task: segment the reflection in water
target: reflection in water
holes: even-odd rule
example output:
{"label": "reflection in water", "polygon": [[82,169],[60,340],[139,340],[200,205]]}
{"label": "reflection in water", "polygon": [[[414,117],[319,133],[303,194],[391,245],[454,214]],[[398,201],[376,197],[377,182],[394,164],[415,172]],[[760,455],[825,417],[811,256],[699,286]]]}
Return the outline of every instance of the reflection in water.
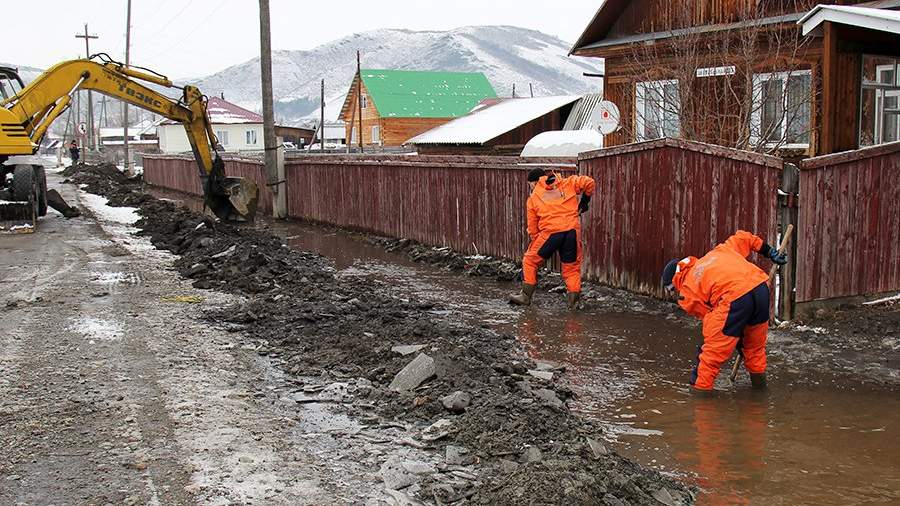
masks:
{"label": "reflection in water", "polygon": [[462,277],[419,264],[347,235],[293,223],[270,224],[274,232],[288,238],[292,247],[314,251],[333,258],[342,275],[378,277],[401,292],[440,302],[451,316],[465,318],[517,336],[531,358],[566,366],[576,399],[573,408],[608,424],[620,453],[662,470],[692,479],[703,489],[702,504],[900,504],[900,400],[895,392],[871,390],[859,385],[845,390],[810,386],[809,376],[821,376],[831,382],[827,371],[788,371],[771,355],[768,393],[751,392],[744,376],[736,387],[720,380],[716,397],[709,399],[691,397],[686,386],[695,348],[700,340],[700,331],[657,316],[639,313],[607,313],[597,306],[575,314],[567,312],[560,294],[540,294],[534,307],[522,309],[508,307],[505,300],[512,286],[483,279]]}

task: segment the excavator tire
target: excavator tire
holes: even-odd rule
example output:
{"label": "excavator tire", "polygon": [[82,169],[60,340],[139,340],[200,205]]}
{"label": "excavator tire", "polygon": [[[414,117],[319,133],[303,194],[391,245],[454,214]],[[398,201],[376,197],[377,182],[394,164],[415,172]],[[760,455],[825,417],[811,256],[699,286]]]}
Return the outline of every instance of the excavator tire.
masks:
{"label": "excavator tire", "polygon": [[38,194],[37,196],[38,216],[42,217],[46,215],[48,210],[47,195],[47,184],[45,168],[41,166],[35,166],[35,170],[37,177],[37,190]]}
{"label": "excavator tire", "polygon": [[13,178],[13,199],[17,201],[33,201],[36,196],[36,174],[33,166],[29,165],[16,165],[14,169]]}

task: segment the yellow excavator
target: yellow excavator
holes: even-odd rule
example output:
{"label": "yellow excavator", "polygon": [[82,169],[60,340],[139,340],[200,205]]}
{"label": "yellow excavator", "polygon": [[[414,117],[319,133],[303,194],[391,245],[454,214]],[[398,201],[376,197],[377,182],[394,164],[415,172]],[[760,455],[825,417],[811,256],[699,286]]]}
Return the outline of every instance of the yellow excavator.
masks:
{"label": "yellow excavator", "polygon": [[102,54],[90,58],[62,62],[47,70],[25,87],[15,69],[0,66],[0,188],[0,214],[43,216],[48,209],[46,177],[42,166],[16,162],[15,155],[34,155],[51,125],[72,103],[74,93],[80,89],[96,91],[183,124],[198,166],[206,205],[219,219],[231,221],[249,221],[254,217],[258,196],[258,189],[255,183],[247,179],[226,176],[223,162],[217,151],[218,142],[209,122],[206,97],[194,86],[183,86],[180,100],[172,99],[139,82],[145,82],[168,88],[176,87],[168,78],[147,69],[126,66]]}

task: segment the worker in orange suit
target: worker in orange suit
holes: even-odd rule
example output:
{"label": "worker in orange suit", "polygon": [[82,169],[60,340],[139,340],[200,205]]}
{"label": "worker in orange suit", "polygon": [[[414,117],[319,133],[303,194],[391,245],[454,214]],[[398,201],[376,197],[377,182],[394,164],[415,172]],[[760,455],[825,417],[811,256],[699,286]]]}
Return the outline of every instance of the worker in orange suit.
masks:
{"label": "worker in orange suit", "polygon": [[689,314],[702,319],[704,341],[699,351],[698,364],[693,371],[691,383],[695,391],[711,392],[720,368],[730,357],[737,346],[742,354],[754,388],[766,388],[766,346],[770,304],[769,275],[746,259],[754,251],[780,265],[787,263],[787,256],[752,233],[740,230],[701,258],[689,257],[682,260],[671,260],[664,269],[661,282],[664,287],[681,293],[678,304]]}
{"label": "worker in orange suit", "polygon": [[567,305],[570,310],[576,309],[581,294],[581,269],[582,257],[580,215],[587,210],[595,188],[595,181],[587,176],[575,175],[564,178],[555,173],[547,173],[542,169],[533,169],[528,174],[528,181],[531,188],[531,194],[527,202],[527,229],[531,242],[523,257],[523,283],[521,292],[510,297],[510,302],[517,305],[530,305],[537,283],[537,271],[545,261],[558,253],[562,266],[562,274],[567,290]]}

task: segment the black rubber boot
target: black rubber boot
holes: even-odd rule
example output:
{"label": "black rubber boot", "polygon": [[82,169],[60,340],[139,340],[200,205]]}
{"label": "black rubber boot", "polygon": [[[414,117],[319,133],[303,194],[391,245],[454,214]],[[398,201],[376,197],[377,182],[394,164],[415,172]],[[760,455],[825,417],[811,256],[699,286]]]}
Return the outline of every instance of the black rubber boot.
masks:
{"label": "black rubber boot", "polygon": [[578,309],[578,304],[580,300],[580,292],[567,292],[567,306],[568,310],[573,311]]}
{"label": "black rubber boot", "polygon": [[517,305],[526,306],[531,304],[532,298],[536,288],[536,285],[531,285],[523,282],[520,293],[510,296],[509,301],[512,304]]}
{"label": "black rubber boot", "polygon": [[752,388],[761,390],[767,388],[766,373],[749,373]]}

